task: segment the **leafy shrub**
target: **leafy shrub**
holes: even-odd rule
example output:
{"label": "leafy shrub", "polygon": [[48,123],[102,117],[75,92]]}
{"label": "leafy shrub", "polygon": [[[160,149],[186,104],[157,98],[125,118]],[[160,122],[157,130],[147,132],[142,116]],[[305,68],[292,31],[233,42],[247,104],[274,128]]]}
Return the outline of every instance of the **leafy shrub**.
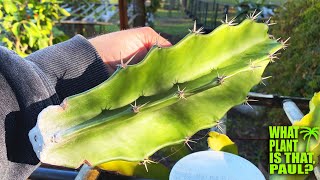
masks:
{"label": "leafy shrub", "polygon": [[69,13],[64,9],[59,6],[59,1],[55,0],[0,0],[0,43],[5,46],[12,50],[16,51],[19,55],[24,56],[32,52],[46,47],[55,43],[66,39],[64,33],[54,27],[55,21],[60,20],[62,16],[69,16]]}
{"label": "leafy shrub", "polygon": [[161,5],[160,2],[162,1],[158,0],[150,0],[148,6],[146,7],[146,11],[150,13],[154,13],[153,14],[157,11],[158,7],[159,9]]}
{"label": "leafy shrub", "polygon": [[290,36],[291,38],[289,42],[290,46],[288,48],[280,57],[279,61],[270,66],[267,72],[275,78],[270,79],[270,84],[265,90],[270,93],[275,93],[283,95],[296,96],[312,97],[313,93],[320,90],[320,35],[319,31],[320,27],[320,20],[319,16],[320,12],[320,0],[311,0],[299,1],[289,0],[285,5],[283,9],[281,9],[276,18],[277,25],[273,26],[272,33],[275,37],[279,37],[286,38]]}

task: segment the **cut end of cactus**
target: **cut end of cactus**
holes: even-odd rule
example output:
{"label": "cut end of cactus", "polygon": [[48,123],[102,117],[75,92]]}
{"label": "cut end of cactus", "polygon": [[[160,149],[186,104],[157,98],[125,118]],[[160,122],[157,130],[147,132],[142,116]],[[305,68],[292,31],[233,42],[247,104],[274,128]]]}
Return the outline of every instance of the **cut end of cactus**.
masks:
{"label": "cut end of cactus", "polygon": [[[36,126],[31,129],[28,134],[30,142],[31,142],[33,149],[37,156],[39,160],[43,161],[44,159],[43,154],[42,156],[43,149],[44,149],[49,145],[50,147],[50,144],[54,143],[54,139],[51,138],[55,136],[54,135],[50,137],[50,135],[46,132],[50,132],[50,128],[52,128],[52,126],[46,126],[48,125],[41,126],[43,120],[44,122],[52,112],[59,112],[64,111],[64,107],[59,105],[53,105],[55,106],[50,106],[45,109],[39,113]],[[63,102],[62,105],[64,104]]]}
{"label": "cut end of cactus", "polygon": [[43,139],[43,137],[37,124],[36,126],[32,128],[29,132],[28,137],[29,135],[29,139],[33,147],[33,149],[36,154],[38,158],[38,159],[42,159],[40,157],[40,153],[42,152],[44,144]]}

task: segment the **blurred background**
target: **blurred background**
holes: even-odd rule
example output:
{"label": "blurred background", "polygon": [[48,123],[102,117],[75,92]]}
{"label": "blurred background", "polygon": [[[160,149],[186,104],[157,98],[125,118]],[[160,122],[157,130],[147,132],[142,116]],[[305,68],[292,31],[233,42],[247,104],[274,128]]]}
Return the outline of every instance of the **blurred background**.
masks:
{"label": "blurred background", "polygon": [[[279,55],[279,59],[267,68],[265,75],[273,78],[266,79],[263,84],[256,86],[252,91],[259,94],[252,95],[252,99],[259,99],[259,102],[249,102],[252,106],[240,105],[230,110],[224,119],[224,131],[238,146],[240,156],[244,157],[252,162],[267,176],[268,166],[268,125],[287,125],[291,124],[282,108],[282,99],[292,99],[305,115],[308,111],[308,101],[320,88],[320,52],[320,0],[184,0],[86,0],[81,1],[69,0],[64,1],[52,0],[0,0],[0,45],[13,50],[23,57],[37,50],[68,39],[79,33],[88,38],[102,34],[142,26],[150,26],[174,44],[180,40],[189,33],[188,29],[192,29],[195,21],[197,28],[204,27],[205,33],[209,33],[219,26],[226,16],[230,19],[236,16],[236,22],[240,23],[250,13],[262,11],[257,20],[263,22],[277,23],[269,27],[269,32],[275,39],[279,38],[286,39],[291,36],[288,49]],[[207,149],[206,139],[202,139],[198,144],[191,144],[194,151]],[[197,138],[205,136],[208,131],[205,130],[196,134]],[[260,100],[257,96],[262,95]]]}

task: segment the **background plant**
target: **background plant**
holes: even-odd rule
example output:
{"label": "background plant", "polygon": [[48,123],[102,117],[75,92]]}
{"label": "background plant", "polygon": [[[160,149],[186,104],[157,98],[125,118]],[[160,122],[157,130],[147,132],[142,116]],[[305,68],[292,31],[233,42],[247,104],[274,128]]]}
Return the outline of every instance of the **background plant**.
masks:
{"label": "background plant", "polygon": [[69,16],[69,13],[65,9],[61,8],[59,4],[62,1],[52,0],[40,0],[42,1],[34,0],[0,0],[0,41],[1,45],[5,46],[10,49],[16,51],[20,56],[25,56],[36,50],[41,49],[53,44],[67,39],[63,32],[58,29],[54,27],[56,21],[60,20],[64,16]]}
{"label": "background plant", "polygon": [[150,13],[154,13],[153,14],[160,8],[161,4],[161,0],[150,0],[146,2],[148,2],[148,3],[146,7],[146,11]]}
{"label": "background plant", "polygon": [[319,65],[320,55],[320,43],[319,45],[320,36],[319,32],[320,26],[320,20],[318,16],[320,12],[320,1],[316,0],[295,1],[290,0],[278,11],[276,18],[277,25],[272,27],[272,33],[277,38],[291,36],[289,49],[280,56],[281,60],[275,65],[271,65],[267,72],[271,75],[275,76],[278,78],[273,78],[269,81],[271,85],[266,87],[265,90],[270,93],[275,93],[283,95],[295,96],[312,97],[313,93],[320,91],[320,69]]}

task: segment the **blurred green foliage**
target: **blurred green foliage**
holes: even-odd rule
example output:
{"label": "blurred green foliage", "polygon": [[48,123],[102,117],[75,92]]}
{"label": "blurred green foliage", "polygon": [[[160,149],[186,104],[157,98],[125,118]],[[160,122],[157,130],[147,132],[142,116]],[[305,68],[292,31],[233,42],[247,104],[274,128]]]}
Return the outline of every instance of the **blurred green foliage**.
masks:
{"label": "blurred green foliage", "polygon": [[10,49],[16,51],[19,55],[24,57],[33,52],[39,49],[41,49],[53,44],[67,39],[64,33],[58,29],[54,27],[54,22],[60,19],[64,16],[69,16],[69,13],[58,4],[63,1],[51,0],[0,0],[0,44],[5,46]]}
{"label": "blurred green foliage", "polygon": [[302,0],[304,1],[289,0],[279,12],[276,18],[277,25],[273,26],[271,32],[276,38],[280,37],[283,39],[290,37],[289,46],[280,56],[280,60],[270,66],[267,70],[267,72],[274,77],[269,82],[271,84],[264,89],[269,93],[293,96],[313,97],[314,92],[320,91],[320,43],[319,45],[320,37],[320,17],[319,19],[320,11],[320,0]]}
{"label": "blurred green foliage", "polygon": [[149,2],[146,7],[146,11],[151,13],[155,13],[157,10],[158,9],[161,7],[161,0],[151,0],[146,2]]}

